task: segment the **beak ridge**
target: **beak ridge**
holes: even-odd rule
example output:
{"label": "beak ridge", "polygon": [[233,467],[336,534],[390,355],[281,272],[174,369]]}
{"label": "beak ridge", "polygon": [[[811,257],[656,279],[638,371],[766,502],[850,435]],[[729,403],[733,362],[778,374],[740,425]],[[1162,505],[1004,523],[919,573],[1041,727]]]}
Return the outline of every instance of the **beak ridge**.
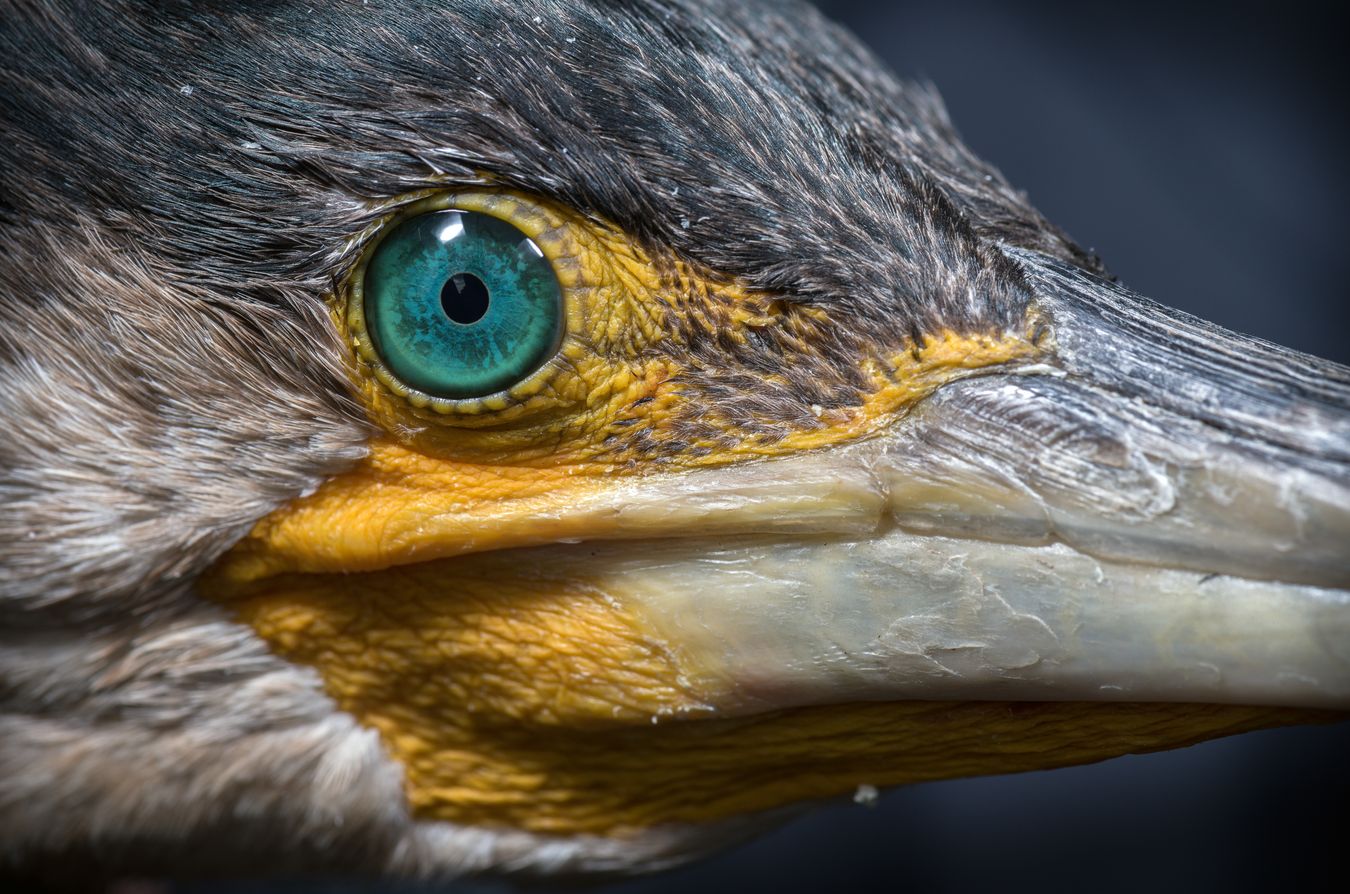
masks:
{"label": "beak ridge", "polygon": [[713,544],[676,541],[603,572],[609,585],[648,614],[666,637],[729,678],[748,703],[773,706],[852,699],[942,699],[1162,701],[1348,708],[1350,700],[1350,370],[1229,332],[1154,304],[1051,258],[1016,250],[1054,340],[1049,362],[951,382],[923,401],[878,438],[818,457],[819,464],[866,463],[887,503],[887,517],[874,536]]}

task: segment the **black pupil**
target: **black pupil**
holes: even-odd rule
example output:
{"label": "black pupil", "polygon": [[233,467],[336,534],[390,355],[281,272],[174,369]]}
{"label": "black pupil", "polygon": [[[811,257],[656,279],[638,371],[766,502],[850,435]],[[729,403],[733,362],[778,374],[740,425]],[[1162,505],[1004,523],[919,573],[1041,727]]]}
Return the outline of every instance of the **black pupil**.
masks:
{"label": "black pupil", "polygon": [[441,293],[441,305],[448,318],[456,323],[467,325],[478,321],[486,314],[489,304],[489,292],[482,280],[471,273],[461,272],[450,277],[443,286]]}

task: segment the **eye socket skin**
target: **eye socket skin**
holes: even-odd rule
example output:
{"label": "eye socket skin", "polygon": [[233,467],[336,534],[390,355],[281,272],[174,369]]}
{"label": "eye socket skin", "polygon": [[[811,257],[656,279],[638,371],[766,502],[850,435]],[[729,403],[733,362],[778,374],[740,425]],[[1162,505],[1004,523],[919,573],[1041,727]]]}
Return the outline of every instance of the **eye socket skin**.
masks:
{"label": "eye socket skin", "polygon": [[[631,236],[606,220],[539,196],[486,186],[465,191],[424,191],[403,197],[354,237],[349,250],[360,254],[332,294],[334,321],[354,353],[353,384],[367,417],[395,442],[420,454],[485,464],[638,471],[642,457],[702,466],[783,453],[865,436],[941,382],[975,369],[1034,356],[1038,350],[1024,331],[974,338],[950,331],[917,347],[900,340],[879,352],[853,358],[815,350],[818,344],[837,345],[838,322],[824,308],[787,302]],[[499,378],[443,380],[445,355],[456,356],[457,334],[493,317],[492,303],[505,293],[493,269],[440,259],[428,274],[400,273],[421,300],[432,338],[419,348],[417,325],[407,337],[383,317],[381,257],[394,259],[403,229],[421,217],[447,225],[456,220],[504,228],[512,248],[528,238],[557,282],[558,328],[506,327],[514,340],[501,346],[502,366],[492,366]],[[757,377],[753,395],[741,384],[742,356],[771,357],[780,373]],[[805,404],[801,383],[842,391],[830,407]],[[723,399],[740,394],[750,398],[732,406]]]}
{"label": "eye socket skin", "polygon": [[563,332],[562,294],[556,275],[536,244],[508,222],[479,212],[447,209],[406,218],[391,229],[367,261],[364,280],[364,320],[374,348],[392,375],[408,386],[435,397],[454,399],[480,398],[510,388],[538,369],[559,347]]}
{"label": "eye socket skin", "polygon": [[426,428],[495,426],[548,410],[562,412],[584,400],[586,391],[576,374],[576,362],[592,351],[594,327],[606,325],[593,295],[606,252],[576,219],[544,202],[506,191],[420,194],[374,224],[362,239],[363,252],[334,295],[337,322],[356,353],[358,381],[367,409],[383,427],[405,431]]}

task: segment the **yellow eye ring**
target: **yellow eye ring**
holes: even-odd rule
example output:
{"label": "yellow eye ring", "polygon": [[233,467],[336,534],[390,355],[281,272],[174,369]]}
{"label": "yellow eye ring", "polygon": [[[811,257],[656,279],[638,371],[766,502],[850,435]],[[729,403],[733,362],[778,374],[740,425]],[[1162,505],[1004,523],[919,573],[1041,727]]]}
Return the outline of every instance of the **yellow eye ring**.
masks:
{"label": "yellow eye ring", "polygon": [[[349,243],[350,271],[337,282],[329,305],[339,334],[350,348],[356,394],[372,421],[399,442],[427,455],[474,462],[553,465],[613,452],[628,442],[647,443],[652,421],[663,418],[682,385],[673,379],[678,369],[660,344],[667,341],[678,315],[674,303],[690,290],[689,268],[667,254],[649,253],[645,246],[609,222],[529,194],[487,188],[417,192],[373,210],[378,216]],[[419,386],[419,381],[438,385],[436,357],[409,376],[380,352],[379,322],[370,311],[376,290],[371,271],[384,243],[396,237],[398,227],[438,213],[446,217],[477,215],[485,233],[509,225],[512,239],[529,240],[534,261],[543,258],[556,284],[561,332],[557,342],[519,364],[500,390],[462,393]],[[417,280],[424,312],[446,313],[435,325],[448,327],[469,305],[442,304],[444,276]],[[429,223],[418,238],[443,238]],[[509,243],[517,261],[519,245]]]}
{"label": "yellow eye ring", "polygon": [[[581,258],[595,249],[585,243],[585,230],[554,208],[512,193],[448,192],[417,199],[381,221],[346,282],[339,303],[339,322],[357,355],[360,373],[385,393],[369,395],[377,406],[388,402],[387,395],[396,398],[424,420],[463,425],[501,423],[525,413],[564,409],[586,395],[567,380],[575,362],[588,351],[584,336],[595,321],[588,319],[595,303],[577,300],[577,291],[586,287]],[[533,251],[539,253],[556,281],[561,307],[560,336],[541,364],[506,387],[482,395],[458,396],[432,393],[432,389],[415,387],[394,371],[371,324],[367,275],[388,238],[414,219],[427,220],[437,212],[458,212],[503,221],[529,241]],[[465,328],[450,320],[440,321],[448,331]]]}

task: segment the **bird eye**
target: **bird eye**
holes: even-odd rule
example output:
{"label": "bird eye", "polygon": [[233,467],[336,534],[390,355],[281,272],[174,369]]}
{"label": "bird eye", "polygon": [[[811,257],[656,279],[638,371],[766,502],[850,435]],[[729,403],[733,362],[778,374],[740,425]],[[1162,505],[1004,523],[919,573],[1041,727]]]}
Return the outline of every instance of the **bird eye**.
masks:
{"label": "bird eye", "polygon": [[372,252],[364,274],[364,320],[373,348],[391,374],[407,386],[435,397],[457,400],[477,398],[508,389],[535,372],[558,351],[563,335],[563,299],[557,275],[535,242],[510,223],[487,214],[462,210],[440,210],[411,217],[397,224]]}

